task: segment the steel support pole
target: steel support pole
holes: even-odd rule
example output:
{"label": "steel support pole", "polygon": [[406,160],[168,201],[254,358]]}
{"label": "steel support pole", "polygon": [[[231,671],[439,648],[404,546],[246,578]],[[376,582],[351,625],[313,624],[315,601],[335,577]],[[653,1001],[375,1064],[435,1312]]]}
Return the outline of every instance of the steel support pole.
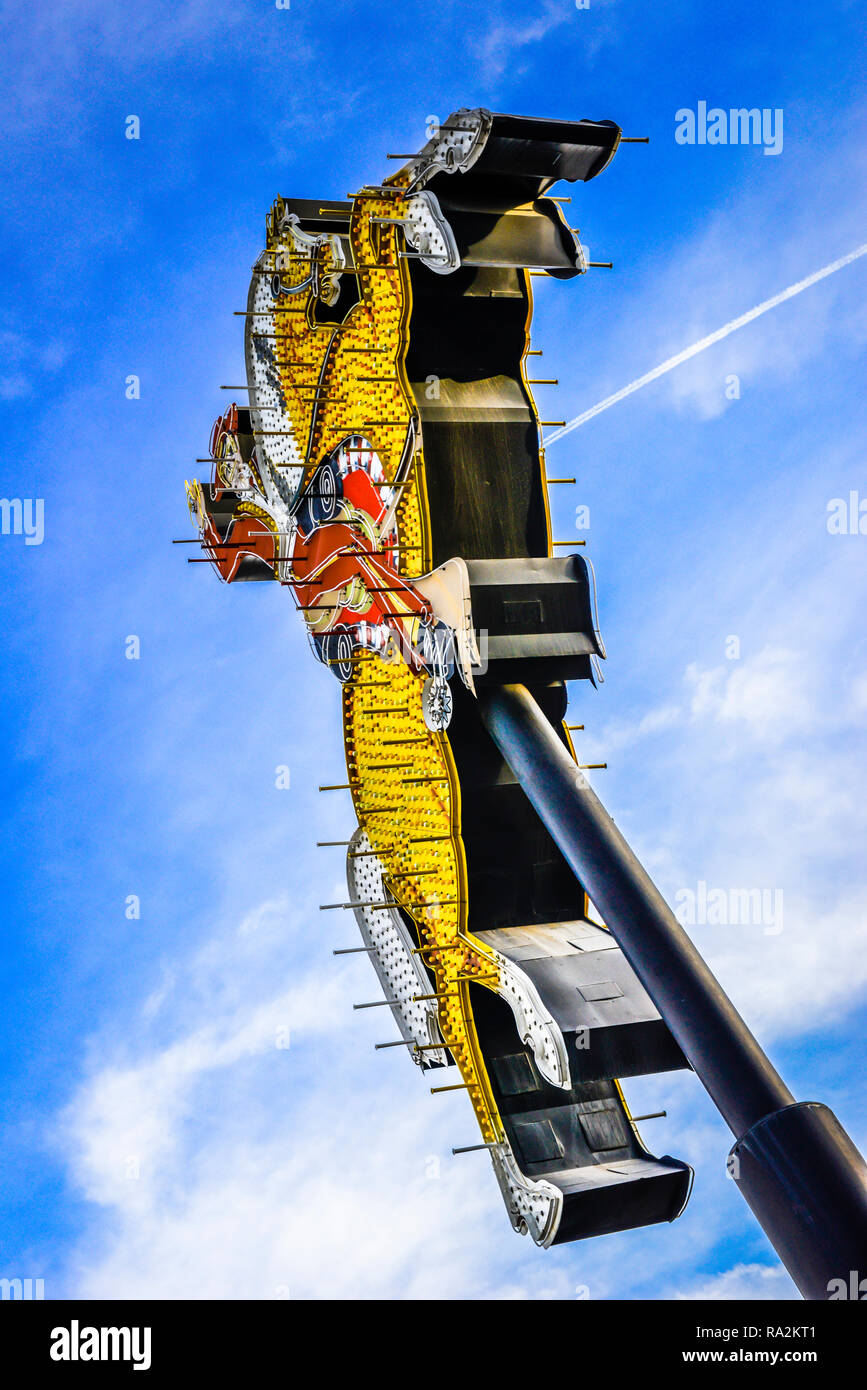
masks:
{"label": "steel support pole", "polygon": [[602,917],[736,1138],[727,1167],[804,1297],[825,1300],[854,1272],[867,1277],[867,1165],[830,1110],[815,1102],[798,1104],[603,807],[553,727],[525,686],[511,685],[480,691],[480,709],[488,731]]}

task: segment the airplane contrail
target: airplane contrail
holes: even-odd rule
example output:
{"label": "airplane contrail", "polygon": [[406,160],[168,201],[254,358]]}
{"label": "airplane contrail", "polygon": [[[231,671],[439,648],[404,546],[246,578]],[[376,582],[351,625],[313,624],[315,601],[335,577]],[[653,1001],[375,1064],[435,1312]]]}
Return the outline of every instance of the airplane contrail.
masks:
{"label": "airplane contrail", "polygon": [[631,383],[577,416],[545,439],[546,447],[561,438],[607,409],[757,318],[859,258],[867,253],[867,242],[852,252],[836,260],[772,297],[660,364]]}

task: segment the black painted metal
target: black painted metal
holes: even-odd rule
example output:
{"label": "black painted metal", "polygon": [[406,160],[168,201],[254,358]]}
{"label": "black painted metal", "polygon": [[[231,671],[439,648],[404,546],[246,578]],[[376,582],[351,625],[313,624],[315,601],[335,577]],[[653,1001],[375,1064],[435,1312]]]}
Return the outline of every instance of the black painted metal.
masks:
{"label": "black painted metal", "polygon": [[844,1297],[863,1297],[858,1287],[867,1270],[867,1170],[860,1154],[833,1113],[823,1104],[807,1102],[780,1110],[759,1122],[733,1147],[729,1159],[729,1171],[805,1297],[817,1300]]}
{"label": "black painted metal", "polygon": [[829,1110],[814,1104],[799,1106],[577,767],[565,743],[525,686],[509,685],[480,693],[481,713],[487,728],[547,828],[603,918],[737,1140],[730,1160],[737,1183],[804,1297],[829,1298],[829,1284],[852,1270],[867,1272],[867,1165]]}

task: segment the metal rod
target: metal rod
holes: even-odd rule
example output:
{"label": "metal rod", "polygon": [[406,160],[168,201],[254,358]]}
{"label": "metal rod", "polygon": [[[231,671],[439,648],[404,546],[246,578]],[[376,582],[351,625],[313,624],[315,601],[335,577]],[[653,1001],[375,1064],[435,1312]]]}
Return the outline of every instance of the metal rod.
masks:
{"label": "metal rod", "polygon": [[462,949],[471,951],[472,947],[466,942],[459,942],[457,943],[438,945],[433,945],[413,948],[411,953],[414,955],[429,953],[435,951],[445,951]]}
{"label": "metal rod", "polygon": [[[526,688],[509,684],[483,697],[481,713],[489,732],[593,902],[713,1096],[735,1135],[743,1132],[764,1115],[794,1100],[616,827],[577,768],[569,752]],[[698,1012],[703,1020],[700,1040],[690,1036]],[[739,1083],[732,1085],[731,1061],[738,1062]],[[684,1001],[684,990],[694,1009]]]}
{"label": "metal rod", "polygon": [[351,909],[360,908],[380,910],[397,906],[395,902],[387,901],[378,902],[372,901],[356,901],[352,902],[320,905],[320,910]]}
{"label": "metal rod", "polygon": [[732,1176],[805,1298],[828,1299],[830,1281],[862,1267],[867,1243],[867,1165],[828,1107],[812,1102],[798,1104],[578,768],[565,745],[525,686],[508,685],[484,692],[479,702],[482,719],[505,759],[736,1138],[730,1158]]}
{"label": "metal rod", "polygon": [[346,194],[348,198],[353,199],[364,196],[370,196],[374,194],[394,194],[396,202],[404,197],[406,192],[403,188],[393,185],[382,184],[380,185],[366,185],[355,193]]}

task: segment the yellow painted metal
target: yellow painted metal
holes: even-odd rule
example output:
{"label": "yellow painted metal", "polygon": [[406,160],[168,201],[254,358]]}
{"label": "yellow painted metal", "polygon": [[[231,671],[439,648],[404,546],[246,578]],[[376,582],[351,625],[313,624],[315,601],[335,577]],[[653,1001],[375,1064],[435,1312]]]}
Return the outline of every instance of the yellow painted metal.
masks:
{"label": "yellow painted metal", "polygon": [[[425,960],[435,975],[439,1027],[466,1084],[485,1142],[501,1141],[504,1135],[473,1022],[469,981],[477,975],[484,987],[498,987],[496,956],[469,932],[466,859],[461,834],[461,791],[447,735],[427,730],[422,713],[423,678],[401,661],[370,656],[358,661],[342,695],[346,765],[355,811],[382,863],[388,889],[414,920]],[[383,464],[386,481],[394,481],[415,406],[405,368],[412,294],[407,260],[399,258],[403,235],[395,225],[371,222],[399,211],[399,196],[362,192],[353,199],[349,235],[360,299],[340,326],[316,324],[312,289],[291,297],[289,303],[304,313],[274,314],[278,327],[273,349],[295,438],[310,442],[308,472],[351,433],[368,438]],[[399,572],[410,578],[431,568],[430,522],[422,447],[413,459],[415,485],[404,489],[396,516]],[[412,782],[407,781],[405,767],[383,762],[383,750],[398,741],[411,747]],[[311,270],[307,262],[291,262],[283,277],[288,284],[301,284]],[[279,200],[268,220],[268,247],[275,250],[281,244],[276,233],[283,210]],[[524,341],[527,350],[532,309],[528,277],[523,273],[529,299]],[[537,424],[538,418],[522,364],[522,376]],[[329,269],[328,251],[323,251],[322,271]],[[400,174],[390,184],[398,191]]]}

